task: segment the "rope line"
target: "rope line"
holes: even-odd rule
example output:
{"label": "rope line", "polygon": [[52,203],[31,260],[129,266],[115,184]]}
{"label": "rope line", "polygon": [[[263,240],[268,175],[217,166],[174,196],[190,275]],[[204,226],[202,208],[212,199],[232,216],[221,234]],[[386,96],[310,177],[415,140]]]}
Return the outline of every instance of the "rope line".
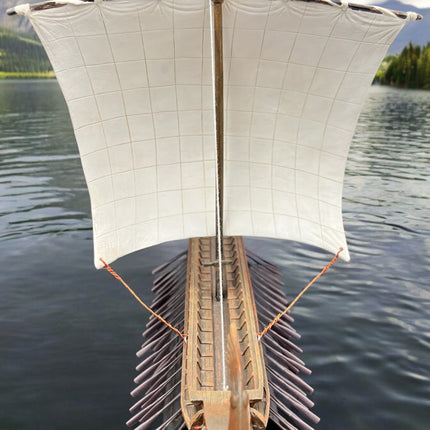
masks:
{"label": "rope line", "polygon": [[269,332],[274,325],[291,309],[300,298],[314,283],[318,279],[331,267],[338,258],[340,253],[344,250],[341,247],[337,253],[328,265],[324,267],[318,275],[314,277],[312,281],[305,287],[289,305],[283,312],[278,314],[270,324],[263,330],[257,334],[259,340],[268,332]]}
{"label": "rope line", "polygon": [[177,334],[182,338],[184,342],[187,342],[187,335],[182,333],[176,328],[174,327],[155,312],[141,300],[128,284],[101,258],[99,259],[103,264],[105,269],[116,279],[121,282],[138,302],[149,312],[158,319],[164,324],[171,330]]}

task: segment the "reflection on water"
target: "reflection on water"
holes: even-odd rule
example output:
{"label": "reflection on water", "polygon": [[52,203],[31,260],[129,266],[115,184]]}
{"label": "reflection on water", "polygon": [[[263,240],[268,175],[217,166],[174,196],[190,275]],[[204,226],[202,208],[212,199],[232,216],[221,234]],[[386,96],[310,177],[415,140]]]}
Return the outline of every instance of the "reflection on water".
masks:
{"label": "reflection on water", "polygon": [[[88,197],[66,107],[55,81],[32,82],[0,81],[0,254],[2,281],[0,289],[0,430],[51,429],[55,430],[120,429],[128,417],[129,396],[137,362],[134,354],[141,342],[140,333],[148,317],[108,275],[92,268],[92,244]],[[424,430],[430,419],[430,286],[430,186],[430,93],[374,87],[361,117],[350,154],[344,190],[344,218],[352,259],[350,264],[339,262],[293,310],[305,360],[314,373],[307,379],[314,387],[315,412],[322,417],[318,430]],[[247,239],[247,246],[282,266],[287,293],[291,298],[332,258],[327,253],[285,241]],[[175,242],[145,250],[120,260],[114,267],[150,302],[151,269],[185,247],[185,242]]]}
{"label": "reflection on water", "polygon": [[0,82],[0,157],[1,162],[0,181],[0,190],[2,198],[0,225],[0,238],[15,237],[21,234],[39,234],[65,231],[69,229],[76,230],[76,220],[80,219],[84,221],[79,228],[90,228],[88,199],[81,171],[80,163],[66,107],[57,85],[52,81]]}

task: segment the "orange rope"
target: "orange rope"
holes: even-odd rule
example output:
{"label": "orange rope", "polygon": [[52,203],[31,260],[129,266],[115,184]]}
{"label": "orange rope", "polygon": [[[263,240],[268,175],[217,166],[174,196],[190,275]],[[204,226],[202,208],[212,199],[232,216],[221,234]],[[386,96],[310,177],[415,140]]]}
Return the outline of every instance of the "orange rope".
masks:
{"label": "orange rope", "polygon": [[316,276],[314,278],[298,295],[282,313],[278,314],[272,322],[263,330],[257,334],[259,340],[285,315],[295,304],[306,291],[312,286],[314,282],[324,274],[334,263],[338,259],[339,255],[343,250],[341,247],[335,256],[328,265],[324,267],[320,273]]}
{"label": "orange rope", "polygon": [[103,264],[105,269],[115,278],[122,283],[139,303],[148,311],[157,318],[163,323],[170,329],[176,333],[186,342],[187,340],[187,336],[174,327],[157,314],[140,299],[137,295],[125,281],[107,264],[104,260],[100,258],[100,260]]}

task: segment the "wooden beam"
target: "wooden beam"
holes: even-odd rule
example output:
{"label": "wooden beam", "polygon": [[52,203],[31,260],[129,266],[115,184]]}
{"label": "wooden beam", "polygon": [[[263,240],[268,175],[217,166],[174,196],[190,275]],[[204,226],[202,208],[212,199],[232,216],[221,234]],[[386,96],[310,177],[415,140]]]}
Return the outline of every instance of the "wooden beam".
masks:
{"label": "wooden beam", "polygon": [[[30,6],[30,10],[33,11],[43,10],[53,8],[64,6],[65,4],[58,3],[55,1],[48,1],[39,4],[35,4]],[[352,3],[348,3],[348,7],[355,10],[359,10],[367,12],[376,13],[381,14],[380,10],[377,9],[372,6],[368,5],[363,5]],[[400,18],[405,19],[408,17],[407,13],[399,11],[388,9]],[[321,3],[329,5],[322,0],[293,0],[296,1],[301,1]],[[11,8],[7,10],[7,15],[16,15],[15,8]],[[417,20],[422,20],[423,16],[417,13]],[[215,4],[215,1],[222,3],[223,0],[212,0]],[[334,3],[339,4],[341,3],[336,0],[333,0]],[[94,0],[82,0],[88,2],[94,2]]]}
{"label": "wooden beam", "polygon": [[[53,1],[47,1],[30,5],[30,9],[32,12],[35,11],[39,11],[56,8],[64,6],[66,6],[66,3],[63,3],[52,0]],[[5,12],[9,15],[16,15],[17,13],[16,14],[15,8],[10,8]],[[95,1],[93,0],[83,0],[81,1],[92,3]]]}
{"label": "wooden beam", "polygon": [[[217,178],[218,200],[219,208],[217,212],[217,234],[222,244],[223,230],[223,221],[224,195],[223,191],[224,187],[224,94],[223,61],[223,43],[222,20],[222,8],[223,0],[212,0],[213,4],[213,35],[214,75],[215,109],[215,130],[217,154]],[[222,261],[222,250],[217,251],[217,259]]]}

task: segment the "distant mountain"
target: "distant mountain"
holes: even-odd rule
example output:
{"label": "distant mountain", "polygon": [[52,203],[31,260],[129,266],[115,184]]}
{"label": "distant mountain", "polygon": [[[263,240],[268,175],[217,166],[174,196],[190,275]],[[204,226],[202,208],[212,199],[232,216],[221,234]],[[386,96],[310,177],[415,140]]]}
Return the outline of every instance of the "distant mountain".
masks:
{"label": "distant mountain", "polygon": [[0,0],[0,27],[2,27],[10,29],[20,33],[27,33],[34,34],[32,27],[28,19],[22,16],[9,16],[5,13],[8,9],[20,4],[31,3],[36,3],[41,1],[39,0]]}
{"label": "distant mountain", "polygon": [[[411,42],[416,45],[423,46],[430,42],[430,8],[426,9],[419,9],[399,2],[394,0],[389,0],[377,5],[379,6],[394,10],[409,11],[415,12],[423,16],[423,20],[408,23],[394,42],[389,51],[389,53],[396,54],[400,53],[405,46]],[[357,4],[361,2],[357,0]]]}

